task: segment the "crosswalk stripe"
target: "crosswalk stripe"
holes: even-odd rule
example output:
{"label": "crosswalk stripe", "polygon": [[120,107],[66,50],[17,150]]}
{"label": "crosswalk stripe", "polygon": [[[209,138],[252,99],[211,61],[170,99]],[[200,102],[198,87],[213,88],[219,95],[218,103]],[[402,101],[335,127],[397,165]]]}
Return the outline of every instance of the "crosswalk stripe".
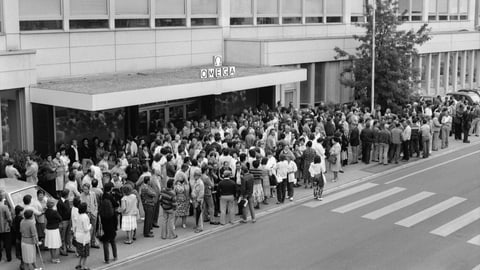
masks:
{"label": "crosswalk stripe", "polygon": [[476,266],[471,270],[480,270],[480,264]]}
{"label": "crosswalk stripe", "polygon": [[354,187],[325,197],[323,201],[314,201],[303,204],[303,206],[310,207],[312,208],[332,202],[346,197],[366,190],[374,187],[378,186],[378,184],[370,183],[365,183],[365,184]]}
{"label": "crosswalk stripe", "polygon": [[397,187],[395,187],[390,189],[376,194],[362,199],[349,204],[343,206],[332,210],[334,212],[341,213],[345,213],[361,207],[374,202],[395,194],[405,190],[405,188]]}
{"label": "crosswalk stripe", "polygon": [[411,227],[432,217],[440,213],[465,201],[465,198],[453,197],[424,210],[404,219],[397,222],[395,224],[406,227]]}
{"label": "crosswalk stripe", "polygon": [[411,205],[417,202],[432,196],[436,193],[428,192],[421,192],[417,194],[412,196],[405,199],[389,205],[380,209],[367,214],[361,217],[368,219],[374,220],[394,212],[403,208]]}
{"label": "crosswalk stripe", "polygon": [[480,235],[478,235],[474,237],[468,241],[467,242],[474,245],[479,246],[480,246]]}
{"label": "crosswalk stripe", "polygon": [[431,231],[430,233],[441,236],[445,237],[472,223],[480,219],[480,207],[479,207],[452,221],[436,229]]}

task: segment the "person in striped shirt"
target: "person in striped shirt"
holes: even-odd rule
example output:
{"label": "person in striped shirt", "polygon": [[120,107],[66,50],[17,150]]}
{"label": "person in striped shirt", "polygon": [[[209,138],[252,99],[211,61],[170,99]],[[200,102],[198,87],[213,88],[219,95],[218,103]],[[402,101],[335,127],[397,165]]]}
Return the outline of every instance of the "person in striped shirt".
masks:
{"label": "person in striped shirt", "polygon": [[260,166],[260,161],[255,159],[252,163],[252,169],[251,167],[250,172],[253,176],[254,180],[253,193],[253,197],[255,206],[255,210],[260,208],[260,203],[264,201],[264,193],[262,184],[263,176],[266,171],[261,169]]}

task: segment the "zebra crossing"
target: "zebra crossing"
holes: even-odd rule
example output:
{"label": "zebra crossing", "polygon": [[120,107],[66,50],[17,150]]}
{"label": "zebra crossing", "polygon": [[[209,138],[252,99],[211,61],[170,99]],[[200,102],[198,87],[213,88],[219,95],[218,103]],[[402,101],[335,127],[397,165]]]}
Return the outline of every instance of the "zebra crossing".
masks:
{"label": "zebra crossing", "polygon": [[[363,219],[376,220],[418,203],[435,197],[436,193],[424,191],[406,197],[401,194],[408,189],[401,187],[393,187],[385,190],[380,190],[373,194],[329,210],[341,214],[345,214],[350,212],[375,203],[382,203],[382,200],[386,199],[394,195],[403,196],[403,198],[397,201],[370,212],[362,216]],[[455,196],[436,203],[436,204],[395,222],[396,225],[408,228],[412,227],[431,218],[446,212],[452,208],[466,202],[467,199]],[[430,231],[429,234],[446,237],[480,220],[480,207],[474,209],[455,217],[454,219],[444,224],[437,224],[438,227]],[[366,183],[325,197],[323,201],[314,201],[303,204],[303,206],[314,208],[322,205],[326,205],[353,195],[358,195],[365,191],[369,191],[382,186],[372,183]],[[480,246],[480,233],[466,242],[475,246]]]}

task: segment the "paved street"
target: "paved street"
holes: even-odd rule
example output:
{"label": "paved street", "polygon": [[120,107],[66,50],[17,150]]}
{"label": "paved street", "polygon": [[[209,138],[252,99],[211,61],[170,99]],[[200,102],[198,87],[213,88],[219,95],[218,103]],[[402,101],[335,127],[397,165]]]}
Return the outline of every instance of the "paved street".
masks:
{"label": "paved street", "polygon": [[480,264],[480,182],[478,178],[478,168],[480,164],[480,147],[476,146],[418,164],[328,195],[323,202],[310,201],[260,219],[254,224],[250,223],[214,234],[206,238],[147,257],[114,269],[152,269],[162,265],[171,269],[412,269],[457,270],[472,269]]}

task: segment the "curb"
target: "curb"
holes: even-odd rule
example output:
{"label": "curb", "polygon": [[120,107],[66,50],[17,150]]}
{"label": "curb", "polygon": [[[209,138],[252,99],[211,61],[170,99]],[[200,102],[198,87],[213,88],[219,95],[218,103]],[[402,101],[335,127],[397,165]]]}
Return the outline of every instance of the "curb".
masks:
{"label": "curb", "polygon": [[[125,258],[108,265],[92,268],[95,270],[109,270],[129,263],[155,253],[168,249],[199,239],[209,236],[215,233],[225,231],[234,228],[240,224],[239,220],[235,220],[233,224],[229,225],[214,227],[208,230],[204,230],[201,234],[197,234],[178,240],[172,242]],[[389,174],[414,166],[427,162],[430,160],[438,158],[473,146],[480,145],[480,140],[454,149],[452,149],[442,152],[429,159],[422,159],[395,167],[382,172],[377,173],[348,182],[344,184],[329,188],[324,189],[324,195],[355,185]],[[300,197],[293,202],[282,205],[256,213],[256,217],[261,217],[276,213],[288,208],[300,205],[307,201],[312,199],[313,194],[309,194]]]}

